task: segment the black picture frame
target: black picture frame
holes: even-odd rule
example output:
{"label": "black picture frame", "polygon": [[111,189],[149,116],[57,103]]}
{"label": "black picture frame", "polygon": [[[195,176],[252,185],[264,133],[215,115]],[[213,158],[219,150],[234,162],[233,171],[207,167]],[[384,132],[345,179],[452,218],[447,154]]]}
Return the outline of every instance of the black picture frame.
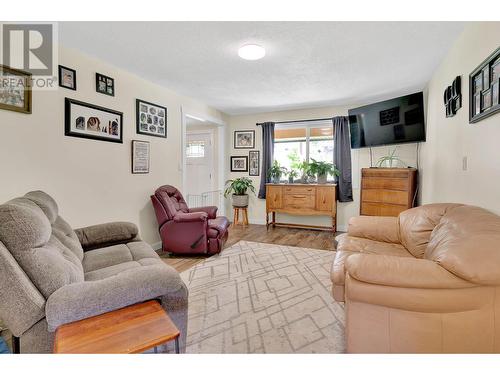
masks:
{"label": "black picture frame", "polygon": [[[260,151],[258,150],[252,150],[254,151],[249,151],[248,168],[249,172],[249,176],[259,176],[260,174]],[[253,168],[250,164],[252,163],[252,156],[257,161],[257,165]]]}
{"label": "black picture frame", "polygon": [[453,117],[462,106],[461,93],[461,76],[457,76],[453,81],[451,85],[447,87],[444,91],[444,101],[446,117]]}
{"label": "black picture frame", "polygon": [[[96,92],[110,96],[115,96],[115,90],[114,79],[108,76],[98,73],[96,73]],[[103,85],[100,84],[103,83]]]}
{"label": "black picture frame", "polygon": [[[65,136],[75,137],[96,140],[117,143],[123,143],[123,113],[103,107],[84,102],[69,98],[65,98]],[[113,118],[119,119],[119,124],[115,124],[119,129],[118,133],[119,133],[118,137],[113,137],[101,130],[88,130],[88,122],[91,118],[87,119],[83,116],[77,117],[76,122],[81,118],[83,118],[83,123],[84,129],[77,129],[79,125],[75,124],[75,128],[74,130],[71,118],[72,118],[72,108],[77,106],[86,107],[96,111],[95,116],[99,121],[98,127],[100,123],[99,115],[103,116],[104,113],[114,115],[110,117]],[[113,126],[113,124],[109,123],[109,127]],[[102,123],[105,124],[104,118]]]}
{"label": "black picture frame", "polygon": [[[168,130],[168,111],[166,107],[140,99],[136,99],[136,133],[143,135],[167,138]],[[155,112],[151,112],[151,108],[153,108]],[[153,119],[157,116],[157,120]],[[159,131],[163,128],[163,132]],[[149,121],[151,117],[151,123]]]}
{"label": "black picture frame", "polygon": [[[151,150],[151,146],[149,141],[137,140],[132,140],[131,145],[131,173],[134,174],[147,174],[150,172]],[[147,144],[147,151],[148,155],[147,156],[148,160],[147,165],[147,170],[142,171],[138,171],[136,168],[136,145],[138,144]]]}
{"label": "black picture frame", "polygon": [[[234,133],[233,145],[234,149],[251,149],[255,148],[255,130],[235,130]],[[247,146],[238,146],[237,139],[238,135],[241,134],[245,134],[243,133],[248,133],[252,134],[251,139],[251,145]]]}
{"label": "black picture frame", "polygon": [[[493,73],[493,68],[500,64],[500,46],[496,50],[471,72],[469,76],[469,123],[475,123],[500,111],[500,103],[494,104],[493,102],[491,106],[485,106],[483,102],[484,95],[491,95],[491,86],[496,81],[496,77]],[[487,78],[488,82],[483,81]]]}
{"label": "black picture frame", "polygon": [[[76,70],[62,65],[58,65],[58,81],[59,87],[61,87],[72,90],[76,91],[77,89],[77,81]],[[73,81],[72,79],[73,84],[69,86],[65,85],[63,79],[63,70],[65,70],[71,72],[73,77]]]}
{"label": "black picture frame", "polygon": [[[231,172],[248,172],[248,156],[231,156],[230,158],[230,162]],[[243,169],[234,169],[233,164],[233,160],[235,160],[236,159],[243,159],[245,162],[245,168]]]}

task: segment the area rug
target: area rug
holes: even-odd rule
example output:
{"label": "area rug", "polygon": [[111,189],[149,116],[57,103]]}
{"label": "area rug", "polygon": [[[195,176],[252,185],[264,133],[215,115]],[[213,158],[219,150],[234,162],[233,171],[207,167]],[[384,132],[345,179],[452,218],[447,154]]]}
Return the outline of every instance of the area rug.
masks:
{"label": "area rug", "polygon": [[189,307],[187,353],[341,353],[345,351],[344,336],[344,304],[335,302],[331,295],[330,269],[335,253],[331,251],[320,250],[244,241],[240,241],[220,254],[209,258],[181,274],[189,290]]}

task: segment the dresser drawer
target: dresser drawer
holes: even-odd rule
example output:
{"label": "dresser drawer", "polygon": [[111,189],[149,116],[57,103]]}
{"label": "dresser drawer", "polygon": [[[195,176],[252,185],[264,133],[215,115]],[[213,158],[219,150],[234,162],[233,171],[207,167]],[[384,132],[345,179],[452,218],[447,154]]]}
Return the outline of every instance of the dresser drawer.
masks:
{"label": "dresser drawer", "polygon": [[393,178],[371,177],[364,177],[362,180],[362,189],[384,189],[399,190],[406,191],[408,188],[408,178]]}
{"label": "dresser drawer", "polygon": [[407,191],[390,190],[378,189],[366,189],[362,191],[363,197],[363,202],[378,202],[391,204],[408,205],[408,201],[409,199]]}
{"label": "dresser drawer", "polygon": [[286,186],[285,188],[284,186],[285,195],[293,194],[306,195],[314,195],[315,193],[316,188],[314,187],[300,186]]}
{"label": "dresser drawer", "polygon": [[375,203],[363,202],[361,209],[361,215],[378,216],[391,216],[396,217],[403,211],[407,209],[407,206],[397,205],[393,205],[381,203]]}
{"label": "dresser drawer", "polygon": [[306,194],[297,194],[285,194],[284,199],[284,207],[294,209],[315,209],[315,196]]}

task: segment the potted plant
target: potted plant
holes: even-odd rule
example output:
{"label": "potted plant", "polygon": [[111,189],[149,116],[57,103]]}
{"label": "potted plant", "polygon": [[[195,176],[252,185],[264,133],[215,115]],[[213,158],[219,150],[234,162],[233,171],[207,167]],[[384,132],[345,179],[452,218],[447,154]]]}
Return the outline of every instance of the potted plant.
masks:
{"label": "potted plant", "polygon": [[247,193],[248,190],[252,191],[255,195],[255,188],[253,184],[252,180],[246,177],[234,179],[226,181],[226,188],[224,194],[225,197],[228,197],[232,192],[232,205],[235,207],[248,207],[249,197]]}
{"label": "potted plant", "polygon": [[304,162],[299,163],[298,167],[301,172],[301,182],[304,183],[308,183],[310,178],[310,177],[314,176],[311,173],[310,164],[306,161],[302,161]]}
{"label": "potted plant", "polygon": [[318,183],[323,184],[327,183],[327,179],[328,175],[337,176],[340,174],[338,170],[333,163],[330,163],[322,161],[316,161],[315,159],[311,159],[312,161],[310,164],[310,171],[313,175],[317,176]]}
{"label": "potted plant", "polygon": [[290,183],[294,183],[294,179],[298,177],[299,174],[297,170],[293,169],[289,171],[288,176],[288,182]]}
{"label": "potted plant", "polygon": [[287,170],[286,168],[279,165],[278,161],[275,160],[268,173],[270,178],[272,182],[276,184],[280,183],[281,177],[282,175],[286,175],[287,174]]}
{"label": "potted plant", "polygon": [[406,165],[401,159],[396,156],[395,155],[397,148],[393,148],[395,149],[387,155],[382,157],[377,161],[376,166],[376,167],[381,168],[396,168],[399,166],[397,165],[402,165],[406,168]]}

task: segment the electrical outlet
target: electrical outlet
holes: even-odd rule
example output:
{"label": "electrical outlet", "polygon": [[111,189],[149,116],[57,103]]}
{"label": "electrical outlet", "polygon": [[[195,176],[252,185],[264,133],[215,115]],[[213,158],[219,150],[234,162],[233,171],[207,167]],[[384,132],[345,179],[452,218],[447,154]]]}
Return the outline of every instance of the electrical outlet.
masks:
{"label": "electrical outlet", "polygon": [[468,158],[467,156],[463,156],[462,161],[462,169],[463,171],[467,171],[468,169]]}

